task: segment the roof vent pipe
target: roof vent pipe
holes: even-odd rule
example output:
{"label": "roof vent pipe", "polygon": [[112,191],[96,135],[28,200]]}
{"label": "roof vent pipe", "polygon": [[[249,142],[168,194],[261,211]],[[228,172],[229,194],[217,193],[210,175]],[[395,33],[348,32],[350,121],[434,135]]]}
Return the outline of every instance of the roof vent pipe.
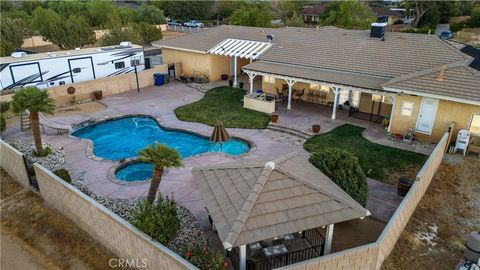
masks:
{"label": "roof vent pipe", "polygon": [[270,34],[266,35],[266,37],[269,43],[271,43],[273,41],[274,35]]}
{"label": "roof vent pipe", "polygon": [[446,67],[444,64],[441,68],[439,75],[437,79],[437,81],[443,81],[444,79],[444,78]]}
{"label": "roof vent pipe", "polygon": [[383,38],[385,33],[385,29],[387,25],[387,23],[373,23],[372,22],[371,27],[370,37],[377,38]]}

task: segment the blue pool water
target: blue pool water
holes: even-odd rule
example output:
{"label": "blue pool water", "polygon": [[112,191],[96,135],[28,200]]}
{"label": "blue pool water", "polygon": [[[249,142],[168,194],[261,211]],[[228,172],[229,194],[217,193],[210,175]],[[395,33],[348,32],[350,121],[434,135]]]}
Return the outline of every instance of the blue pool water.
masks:
{"label": "blue pool water", "polygon": [[[186,132],[170,130],[164,128],[159,125],[156,120],[149,117],[136,116],[134,117],[127,117],[103,122],[85,127],[73,133],[72,135],[92,140],[94,145],[93,151],[96,156],[107,159],[113,160],[117,160],[134,157],[138,157],[138,152],[146,146],[157,141],[165,144],[179,151],[180,155],[184,158],[207,152],[223,152],[232,155],[237,155],[245,153],[250,149],[249,144],[243,140],[233,139],[221,145],[212,143],[207,138],[194,134]],[[144,164],[138,163],[132,163],[117,171],[117,177],[119,172],[123,170],[130,180],[136,174],[140,175],[145,171]]]}
{"label": "blue pool water", "polygon": [[134,163],[128,164],[127,165],[119,169],[115,172],[117,179],[124,181],[143,181],[148,179],[152,177],[153,168],[153,164],[151,163],[147,163],[138,162]]}

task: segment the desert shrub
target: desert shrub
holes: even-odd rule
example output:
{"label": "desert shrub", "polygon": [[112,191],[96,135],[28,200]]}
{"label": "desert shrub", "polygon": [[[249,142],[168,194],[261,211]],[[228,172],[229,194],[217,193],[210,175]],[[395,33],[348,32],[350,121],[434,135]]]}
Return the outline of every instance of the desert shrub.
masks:
{"label": "desert shrub", "polygon": [[463,22],[460,22],[456,23],[451,23],[450,26],[450,31],[455,32],[457,32],[463,30],[465,27],[465,23]]}
{"label": "desert shrub", "polygon": [[52,152],[52,148],[48,146],[46,146],[43,150],[43,152],[39,153],[35,150],[33,150],[33,155],[36,157],[45,157],[51,154]]}
{"label": "desert shrub", "polygon": [[10,106],[10,102],[0,102],[0,133],[2,133],[5,131],[6,127],[6,120],[4,116],[4,113],[8,111]]}
{"label": "desert shrub", "polygon": [[357,158],[349,152],[345,150],[334,148],[328,148],[324,150],[317,150],[311,154],[309,161],[332,180],[341,188],[361,205],[365,206],[367,201],[368,191],[368,186],[366,177],[360,166]]}
{"label": "desert shrub", "polygon": [[57,176],[62,179],[66,182],[68,183],[72,183],[72,179],[70,175],[68,170],[64,169],[60,169],[53,172],[56,176]]}
{"label": "desert shrub", "polygon": [[195,245],[191,245],[187,247],[183,247],[181,255],[190,262],[196,266],[201,269],[210,270],[217,270],[224,269],[228,268],[228,264],[223,255],[215,251],[210,250],[205,246]]}
{"label": "desert shrub", "polygon": [[177,204],[173,199],[165,198],[159,196],[156,202],[152,204],[146,200],[140,203],[139,207],[132,210],[130,222],[139,229],[159,242],[165,244],[176,236],[177,231],[180,227],[180,222],[177,215]]}

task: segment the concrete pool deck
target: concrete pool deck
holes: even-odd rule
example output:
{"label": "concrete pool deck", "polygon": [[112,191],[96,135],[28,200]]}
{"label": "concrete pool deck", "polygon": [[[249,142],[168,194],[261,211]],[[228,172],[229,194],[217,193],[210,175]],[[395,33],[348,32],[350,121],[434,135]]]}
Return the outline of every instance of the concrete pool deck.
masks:
{"label": "concrete pool deck", "polygon": [[[214,128],[200,123],[182,122],[176,118],[174,110],[179,107],[200,100],[205,94],[178,82],[172,82],[162,87],[150,87],[142,89],[140,93],[132,91],[106,97],[100,102],[106,106],[104,110],[90,115],[80,114],[51,117],[52,121],[68,124],[77,124],[90,119],[97,121],[125,115],[140,114],[152,116],[164,127],[187,130],[207,136],[209,136]],[[273,158],[295,151],[305,158],[309,158],[309,153],[304,150],[302,146],[283,142],[278,142],[267,136],[261,130],[228,128],[231,135],[247,140],[253,143],[255,147],[246,154],[235,157],[220,153],[208,153],[184,159],[184,167],[167,171],[162,178],[159,190],[163,195],[168,196],[174,195],[175,200],[182,204],[196,216],[202,225],[208,226],[208,220],[200,194],[193,180],[191,169],[198,166],[205,166],[242,159]],[[111,168],[117,162],[109,160],[95,160],[88,157],[87,149],[90,141],[67,135],[58,135],[54,129],[45,128],[46,133],[42,135],[43,142],[59,147],[63,147],[65,154],[65,168],[69,169],[73,178],[82,179],[90,190],[98,195],[113,198],[132,198],[146,195],[149,187],[149,182],[132,185],[123,185],[110,180],[107,175]],[[8,128],[3,137],[8,140],[32,140],[30,130],[23,132],[18,126]],[[396,204],[387,209],[376,203],[372,203],[369,209],[374,216],[390,217],[396,209]],[[383,195],[375,188],[375,201]],[[390,190],[384,193],[385,200],[392,194]]]}

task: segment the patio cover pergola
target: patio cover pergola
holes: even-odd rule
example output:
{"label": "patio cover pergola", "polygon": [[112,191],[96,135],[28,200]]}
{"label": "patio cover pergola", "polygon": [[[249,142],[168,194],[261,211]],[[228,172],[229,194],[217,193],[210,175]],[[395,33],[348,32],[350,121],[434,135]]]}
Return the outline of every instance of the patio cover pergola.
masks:
{"label": "patio cover pergola", "polygon": [[284,80],[288,86],[288,98],[287,109],[291,109],[292,89],[293,85],[298,82],[309,83],[320,85],[326,85],[330,87],[335,95],[331,119],[336,120],[336,111],[340,94],[343,90],[350,91],[355,91],[380,95],[389,96],[395,99],[396,94],[392,92],[386,91],[381,86],[392,78],[379,76],[334,70],[317,68],[295,65],[289,65],[277,63],[272,63],[260,60],[247,65],[242,68],[245,73],[249,76],[250,86],[250,94],[252,94],[253,88],[253,79],[257,76],[268,76]]}
{"label": "patio cover pergola", "polygon": [[240,247],[240,269],[244,270],[246,266],[246,245],[296,232],[327,226],[327,232],[325,244],[325,255],[330,252],[332,241],[334,224],[371,215],[370,213],[354,200],[331,180],[306,160],[294,152],[271,161],[255,160],[249,160],[220,164],[209,167],[193,168],[192,173],[220,238],[225,248]]}
{"label": "patio cover pergola", "polygon": [[260,56],[272,46],[272,43],[268,42],[263,42],[257,41],[227,38],[212,48],[208,50],[208,53],[213,54],[227,56],[234,58],[234,85],[237,86],[237,57],[248,59],[250,59],[251,62],[256,59]]}

